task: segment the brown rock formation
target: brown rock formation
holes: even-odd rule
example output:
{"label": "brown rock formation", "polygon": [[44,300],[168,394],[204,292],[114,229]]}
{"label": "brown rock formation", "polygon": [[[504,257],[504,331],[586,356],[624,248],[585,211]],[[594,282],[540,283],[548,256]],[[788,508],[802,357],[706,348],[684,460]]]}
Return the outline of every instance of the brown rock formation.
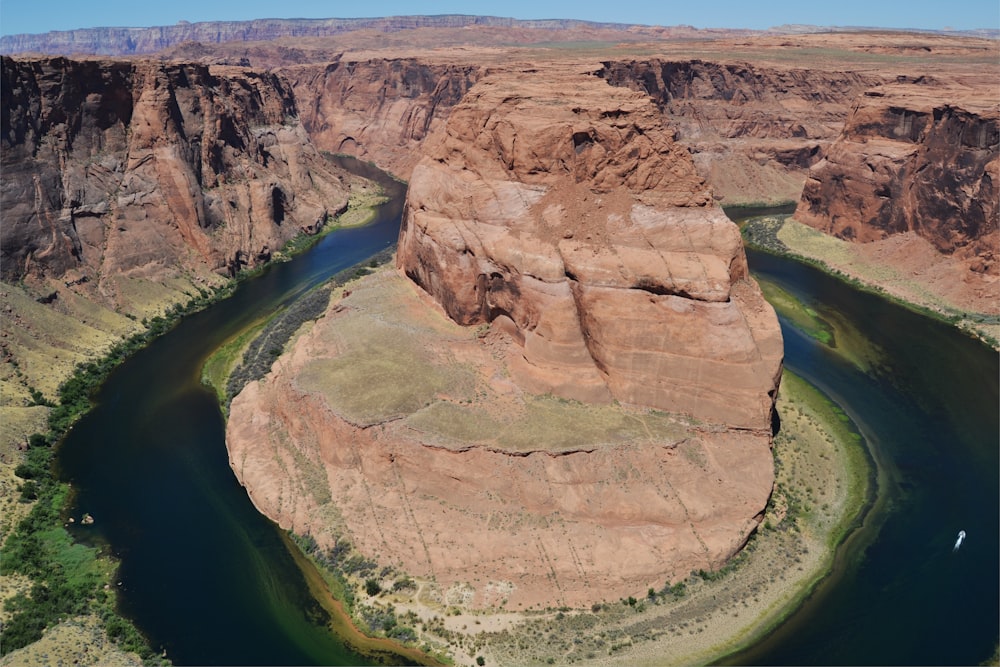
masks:
{"label": "brown rock formation", "polygon": [[232,403],[226,436],[231,465],[257,507],[285,528],[313,536],[325,549],[345,540],[359,553],[421,579],[425,599],[472,607],[582,606],[630,595],[686,577],[692,570],[717,568],[740,548],[758,523],[774,482],[769,434],[714,428],[698,429],[677,418],[653,411],[581,404],[523,393],[507,376],[521,350],[500,331],[480,337],[475,329],[452,324],[414,285],[390,270],[355,283],[275,366],[265,381],[251,383]]}
{"label": "brown rock formation", "polygon": [[689,26],[660,27],[561,19],[521,20],[504,17],[464,15],[437,15],[433,16],[399,16],[375,18],[263,19],[244,21],[179,22],[170,26],[138,27],[101,27],[33,34],[4,35],[0,40],[0,53],[9,54],[23,53],[117,55],[151,54],[183,43],[200,42],[207,45],[285,40],[290,44],[302,40],[337,37],[356,32],[368,39],[398,32],[408,33],[402,41],[414,44],[413,33],[431,29],[439,34],[422,42],[431,49],[441,44],[440,36],[456,30],[461,37],[450,36],[446,41],[477,44],[494,43],[502,44],[543,42],[558,39],[570,41],[595,40],[618,42],[658,38],[753,34],[748,30],[699,30]]}
{"label": "brown rock formation", "polygon": [[724,204],[797,200],[808,168],[819,159],[820,149],[836,138],[853,101],[863,90],[882,82],[885,77],[872,72],[830,71],[820,67],[782,67],[766,64],[651,59],[640,61],[606,61],[600,75],[614,85],[632,88],[649,94],[676,129],[678,138],[692,151],[698,171],[710,182],[716,197]]}
{"label": "brown rock formation", "polygon": [[413,171],[399,247],[398,265],[460,324],[491,322],[508,329],[522,347],[522,359],[513,365],[519,382],[533,391],[589,401],[616,400],[690,413],[699,418],[745,428],[768,429],[783,348],[775,317],[748,276],[739,232],[712,203],[709,191],[647,97],[586,76],[516,72],[484,78],[451,113],[443,139]]}
{"label": "brown rock formation", "polygon": [[317,153],[297,119],[291,90],[279,77],[232,68],[56,59],[25,61],[2,58],[2,164],[4,176],[0,196],[4,217],[0,255],[4,279],[17,279],[26,274],[59,276],[70,270],[89,277],[91,286],[125,274],[159,278],[189,271],[231,271],[267,259],[272,251],[301,231],[313,231],[347,202],[343,177]]}
{"label": "brown rock formation", "polygon": [[[495,72],[480,80],[450,113],[445,127],[423,143],[427,154],[412,172],[397,263],[422,289],[388,271],[356,284],[276,363],[266,381],[252,383],[232,401],[227,440],[232,466],[258,508],[283,526],[313,536],[324,546],[346,538],[363,554],[421,578],[443,599],[474,606],[582,604],[628,595],[699,568],[716,568],[739,549],[757,524],[772,488],[771,417],[783,350],[777,319],[749,277],[738,231],[714,204],[709,191],[647,97],[570,69]],[[703,428],[681,412],[712,423]]]}
{"label": "brown rock formation", "polygon": [[823,231],[845,239],[868,242],[911,231],[931,242],[939,252],[967,261],[972,271],[1000,274],[998,215],[1000,172],[1000,106],[992,95],[977,97],[975,89],[926,81],[888,85],[868,92],[857,103],[839,138],[826,150],[821,161],[811,168],[795,218]]}
{"label": "brown rock formation", "polygon": [[284,69],[282,73],[292,82],[302,122],[316,146],[333,153],[345,153],[376,162],[382,168],[406,179],[421,156],[420,147],[423,141],[446,117],[449,112],[481,75],[480,68],[474,65],[434,64],[415,59],[373,59],[365,61],[342,61],[323,66],[307,66]]}

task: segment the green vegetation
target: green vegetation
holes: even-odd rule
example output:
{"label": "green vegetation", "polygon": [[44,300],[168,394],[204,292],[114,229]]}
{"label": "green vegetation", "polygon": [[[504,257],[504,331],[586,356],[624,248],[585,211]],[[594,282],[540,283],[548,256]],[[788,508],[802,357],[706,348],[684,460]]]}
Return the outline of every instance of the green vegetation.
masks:
{"label": "green vegetation", "polygon": [[6,538],[0,574],[20,573],[32,579],[32,586],[28,594],[18,593],[4,604],[12,616],[0,633],[0,653],[5,654],[41,639],[43,630],[71,616],[93,613],[100,618],[107,634],[122,650],[137,653],[147,662],[160,662],[158,657],[135,627],[115,611],[115,596],[109,590],[115,569],[113,561],[94,548],[76,544],[63,526],[63,514],[68,504],[69,486],[57,480],[52,470],[53,448],[65,435],[74,422],[90,409],[92,394],[115,368],[130,355],[173,327],[183,316],[197,311],[229,293],[229,286],[223,286],[212,292],[202,290],[199,295],[169,309],[165,316],[157,316],[145,323],[148,329],[117,343],[99,360],[78,364],[72,376],[58,388],[58,403],[42,400],[51,407],[48,414],[48,433],[33,433],[28,439],[28,449],[24,461],[15,468],[15,475],[26,481],[20,486],[21,501],[33,503],[33,507]]}
{"label": "green vegetation", "polygon": [[[253,338],[253,331],[257,331],[260,325],[254,325],[226,344],[205,363],[211,374],[209,382],[216,390],[226,407],[246,385],[267,375],[274,361],[283,351],[286,344],[305,322],[317,319],[325,312],[333,289],[359,277],[366,275],[374,268],[386,264],[392,259],[396,247],[392,246],[364,261],[337,273],[324,284],[315,288],[283,310],[271,316],[257,335]],[[241,349],[244,350],[242,361],[233,369],[233,358]],[[219,388],[224,383],[226,388],[224,398]]]}
{"label": "green vegetation", "polygon": [[761,288],[765,298],[775,309],[778,314],[789,320],[791,324],[816,340],[828,346],[835,346],[833,327],[819,316],[817,312],[804,304],[794,296],[775,283],[758,276],[757,281]]}
{"label": "green vegetation", "polygon": [[265,321],[256,323],[238,333],[223,343],[206,361],[202,369],[202,382],[215,390],[220,403],[224,406],[228,403],[226,389],[228,379],[240,361],[245,350],[251,341],[260,334],[269,319]]}
{"label": "green vegetation", "polygon": [[68,485],[56,481],[51,472],[52,449],[48,438],[33,435],[26,461],[17,468],[17,474],[31,484],[37,499],[28,515],[20,521],[5,543],[0,575],[18,573],[30,577],[33,583],[28,594],[18,593],[5,602],[5,610],[13,614],[0,633],[0,654],[6,654],[40,639],[44,630],[69,617],[93,613],[100,618],[110,639],[122,650],[139,654],[146,663],[159,664],[160,659],[132,624],[118,614],[115,608],[115,598],[108,585],[114,576],[115,564],[94,548],[75,543],[62,524],[62,515],[69,493]]}

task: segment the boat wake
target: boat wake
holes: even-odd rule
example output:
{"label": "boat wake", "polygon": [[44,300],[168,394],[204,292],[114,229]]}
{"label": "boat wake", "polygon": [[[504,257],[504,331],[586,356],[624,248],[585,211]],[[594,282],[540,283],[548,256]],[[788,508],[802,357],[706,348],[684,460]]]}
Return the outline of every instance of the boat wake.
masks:
{"label": "boat wake", "polygon": [[966,532],[964,530],[960,530],[956,541],[953,548],[953,552],[957,552],[966,536]]}

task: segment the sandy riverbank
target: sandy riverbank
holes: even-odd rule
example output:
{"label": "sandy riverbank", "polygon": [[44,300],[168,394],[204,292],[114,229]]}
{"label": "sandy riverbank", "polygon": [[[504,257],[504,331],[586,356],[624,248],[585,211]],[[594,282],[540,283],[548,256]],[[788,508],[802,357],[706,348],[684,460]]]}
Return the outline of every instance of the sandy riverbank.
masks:
{"label": "sandy riverbank", "polygon": [[748,243],[769,251],[800,258],[818,265],[827,272],[840,275],[865,288],[949,322],[983,340],[996,349],[1000,349],[1000,277],[970,271],[963,262],[937,252],[929,242],[912,232],[894,235],[882,240],[869,243],[853,243],[824,234],[787,216],[767,216],[749,221],[744,226],[744,236]]}

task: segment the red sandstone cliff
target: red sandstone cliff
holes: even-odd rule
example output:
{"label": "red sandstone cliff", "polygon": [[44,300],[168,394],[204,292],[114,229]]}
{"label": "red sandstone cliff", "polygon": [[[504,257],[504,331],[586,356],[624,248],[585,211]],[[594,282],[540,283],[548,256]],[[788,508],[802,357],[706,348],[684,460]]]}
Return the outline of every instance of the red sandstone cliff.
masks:
{"label": "red sandstone cliff", "polygon": [[21,60],[2,58],[2,164],[4,176],[0,196],[4,216],[0,257],[4,279],[17,279],[26,274],[60,276],[70,271],[96,282],[124,274],[160,278],[189,271],[230,271],[268,259],[272,251],[301,231],[313,231],[347,202],[345,178],[319,155],[298,121],[291,88],[275,75],[238,69],[139,62],[74,61],[65,59]]}
{"label": "red sandstone cliff", "polygon": [[607,61],[599,74],[611,83],[648,93],[676,129],[678,139],[692,151],[698,171],[710,182],[716,197],[724,204],[791,201],[798,200],[806,170],[819,159],[820,150],[837,137],[855,98],[864,90],[887,79],[878,73],[834,70],[818,67],[782,67],[772,64],[650,59],[639,61]]}
{"label": "red sandstone cliff", "polygon": [[426,154],[412,172],[397,263],[418,286],[395,274],[378,274],[355,284],[277,362],[265,382],[252,382],[233,401],[226,435],[231,464],[258,508],[284,527],[310,534],[325,547],[346,539],[361,553],[423,579],[429,594],[473,606],[587,604],[644,590],[653,582],[685,576],[693,569],[717,567],[738,550],[758,524],[773,484],[771,417],[782,361],[781,333],[774,313],[750,278],[738,231],[714,203],[708,187],[648,96],[609,84],[572,66],[494,71],[474,85],[421,147]]}
{"label": "red sandstone cliff", "polygon": [[939,252],[964,260],[973,271],[1000,274],[1000,232],[998,228],[998,201],[1000,182],[1000,107],[995,97],[966,87],[930,81],[885,86],[868,92],[857,101],[839,137],[823,154],[823,158],[810,171],[795,218],[837,237],[863,242],[879,240],[898,233],[913,232],[930,241]]}
{"label": "red sandstone cliff", "polygon": [[649,98],[588,76],[530,70],[494,74],[482,80],[450,114],[444,136],[413,171],[398,252],[399,266],[438,301],[457,323],[495,322],[508,330],[523,348],[522,361],[515,365],[518,381],[533,390],[588,401],[618,400],[678,412],[743,428],[768,429],[782,355],[781,338],[773,312],[749,277],[738,231],[714,204],[706,185]]}
{"label": "red sandstone cliff", "polygon": [[292,82],[302,122],[316,146],[330,152],[345,153],[376,162],[380,167],[406,179],[421,155],[420,147],[426,137],[447,118],[449,112],[481,75],[481,68],[475,65],[434,64],[416,59],[374,59],[363,61],[341,61],[322,66],[291,67],[280,71]]}

